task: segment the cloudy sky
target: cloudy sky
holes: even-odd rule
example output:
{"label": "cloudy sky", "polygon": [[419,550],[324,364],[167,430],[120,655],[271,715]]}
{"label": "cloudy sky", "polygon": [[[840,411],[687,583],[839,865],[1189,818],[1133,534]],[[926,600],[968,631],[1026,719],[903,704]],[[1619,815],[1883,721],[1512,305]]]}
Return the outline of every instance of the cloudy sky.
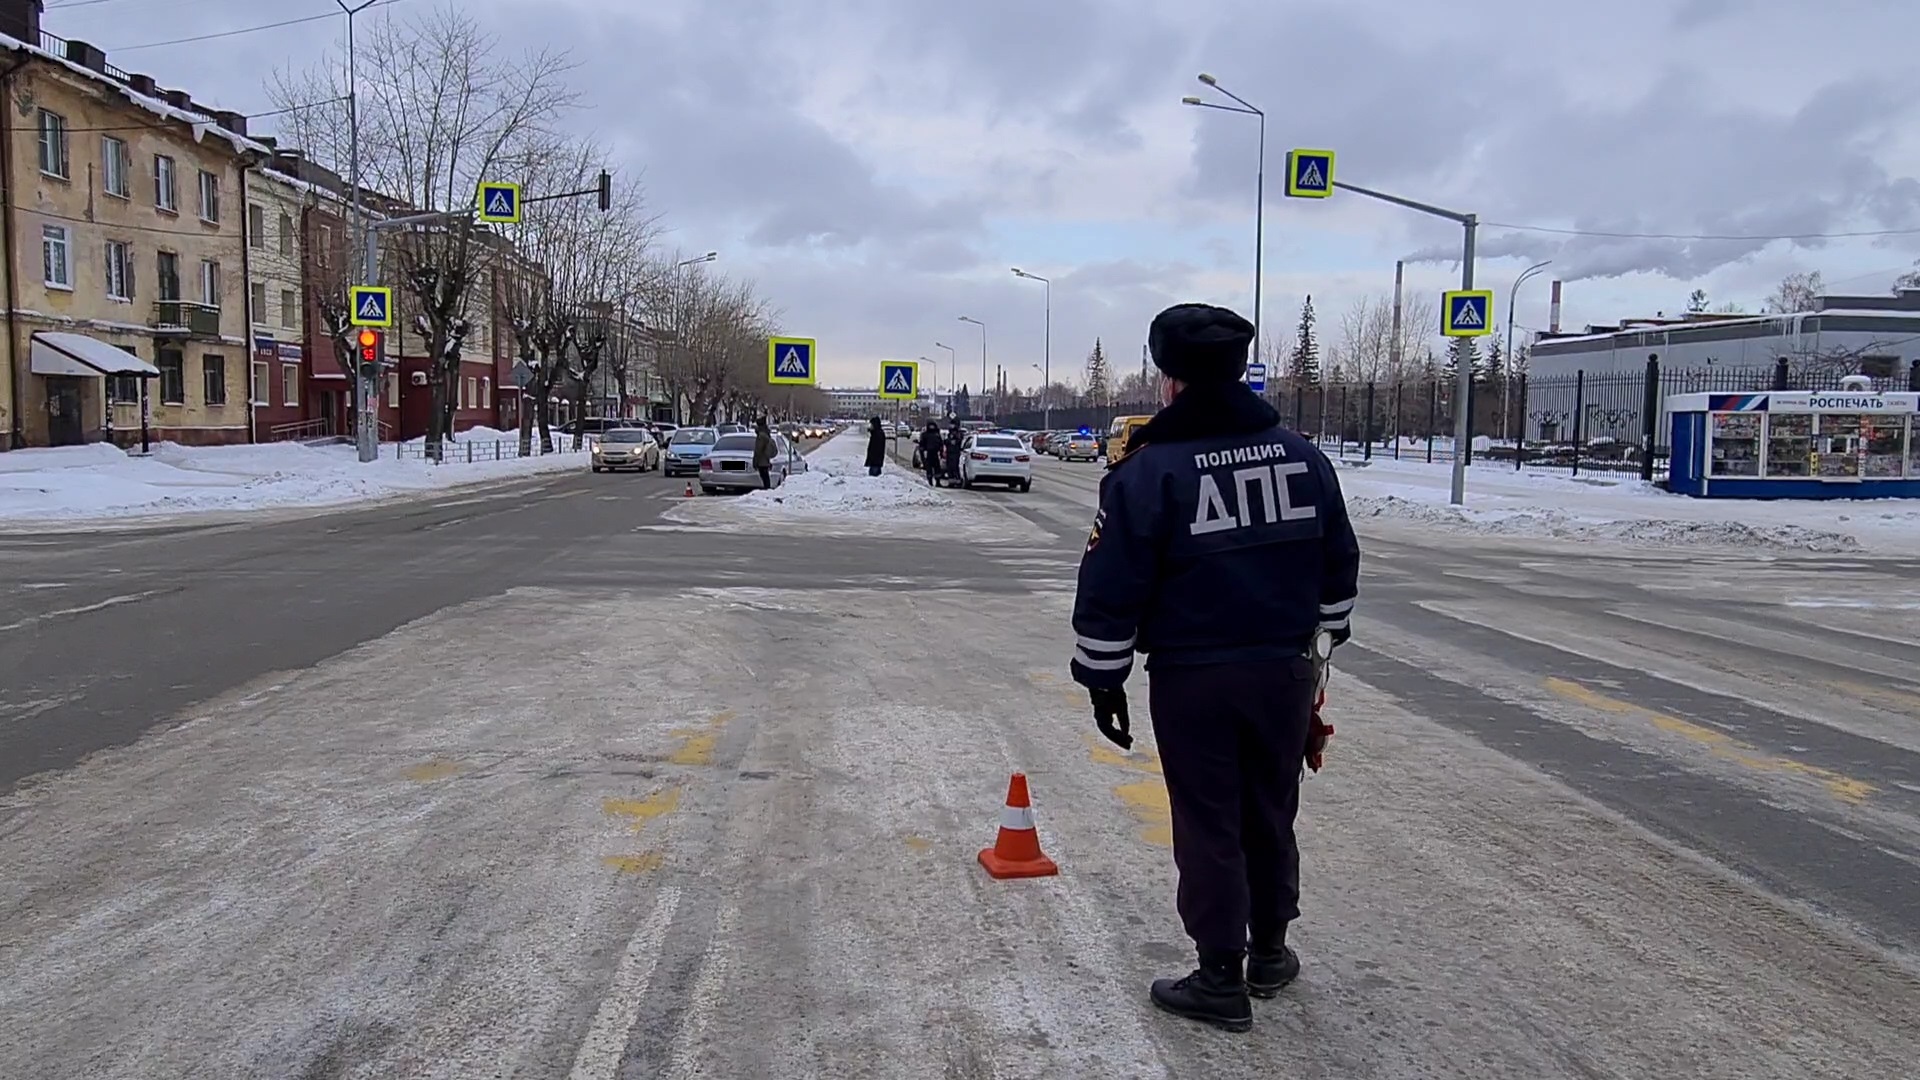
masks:
{"label": "cloudy sky", "polygon": [[[933,357],[949,383],[942,341],[959,352],[957,380],[980,386],[982,333],[961,314],[985,321],[988,361],[1029,387],[1043,358],[1043,288],[1009,273],[1014,265],[1053,278],[1052,373],[1073,378],[1097,336],[1123,371],[1138,363],[1147,320],[1165,304],[1200,299],[1252,312],[1257,123],[1250,117],[1181,106],[1202,70],[1268,113],[1264,320],[1269,337],[1285,331],[1310,291],[1329,331],[1356,297],[1390,292],[1395,259],[1410,258],[1408,288],[1434,294],[1458,280],[1458,226],[1344,193],[1326,201],[1285,199],[1278,176],[1288,146],[1335,148],[1340,179],[1482,216],[1480,285],[1496,289],[1503,321],[1508,287],[1529,262],[1552,258],[1552,272],[1525,285],[1515,310],[1519,326],[1545,326],[1549,276],[1566,278],[1566,324],[1680,310],[1692,288],[1754,308],[1785,273],[1818,268],[1837,291],[1881,292],[1920,252],[1920,132],[1910,74],[1920,6],[1906,0],[1620,0],[1601,5],[1542,5],[1533,0],[1347,0],[1335,5],[1276,0],[643,0],[461,0],[512,47],[531,41],[572,49],[585,105],[573,122],[619,149],[684,252],[721,251],[720,268],[752,278],[781,311],[787,332],[819,338],[824,375],[833,383],[869,383],[881,358]],[[46,30],[106,47],[111,61],[225,109],[266,112],[268,71],[316,63],[342,32],[338,18],[150,49],[139,46],[326,13],[334,0],[49,0]],[[396,19],[445,0],[390,0]]]}

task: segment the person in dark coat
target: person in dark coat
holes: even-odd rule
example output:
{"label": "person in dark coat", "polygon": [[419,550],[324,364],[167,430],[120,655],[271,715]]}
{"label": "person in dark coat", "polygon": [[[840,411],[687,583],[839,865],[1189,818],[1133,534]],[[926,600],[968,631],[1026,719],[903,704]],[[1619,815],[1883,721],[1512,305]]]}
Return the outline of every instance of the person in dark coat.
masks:
{"label": "person in dark coat", "polygon": [[918,461],[924,471],[930,486],[937,486],[942,468],[943,438],[937,422],[930,420],[918,440]]}
{"label": "person in dark coat", "polygon": [[762,415],[756,422],[755,440],[753,456],[753,465],[762,480],[763,490],[771,488],[770,469],[775,453],[775,443],[766,417]]}
{"label": "person in dark coat", "polygon": [[957,417],[951,418],[946,436],[945,453],[945,471],[950,483],[958,483],[960,476],[960,461],[965,434],[959,421]]}
{"label": "person in dark coat", "polygon": [[870,476],[880,476],[885,458],[887,440],[881,419],[876,416],[870,419],[869,435],[865,463]]}
{"label": "person in dark coat", "polygon": [[1100,485],[1099,507],[1079,570],[1073,616],[1072,678],[1089,691],[1097,728],[1122,749],[1131,746],[1125,685],[1136,652],[1148,656],[1150,716],[1170,804],[1179,916],[1198,949],[1199,968],[1187,977],[1154,981],[1150,997],[1161,1009],[1237,1032],[1252,1027],[1250,995],[1270,998],[1297,976],[1301,962],[1286,941],[1288,925],[1299,918],[1299,854],[1294,832],[1302,770],[1320,765],[1313,719],[1320,672],[1334,647],[1348,639],[1361,558],[1333,466],[1310,441],[1280,426],[1277,412],[1241,381],[1254,329],[1236,313],[1208,305],[1178,305],[1154,318],[1148,348],[1162,375],[1163,409],[1131,436],[1126,455],[1110,463]]}

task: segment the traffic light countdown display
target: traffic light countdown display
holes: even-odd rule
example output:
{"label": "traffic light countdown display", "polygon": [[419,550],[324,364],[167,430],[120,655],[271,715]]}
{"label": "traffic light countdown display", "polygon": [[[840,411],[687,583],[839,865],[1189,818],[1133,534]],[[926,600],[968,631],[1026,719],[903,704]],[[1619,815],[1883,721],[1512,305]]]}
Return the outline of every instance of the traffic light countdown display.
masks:
{"label": "traffic light countdown display", "polygon": [[382,335],[377,331],[369,329],[361,329],[358,335],[359,359],[359,373],[361,377],[370,380],[377,380],[380,373]]}

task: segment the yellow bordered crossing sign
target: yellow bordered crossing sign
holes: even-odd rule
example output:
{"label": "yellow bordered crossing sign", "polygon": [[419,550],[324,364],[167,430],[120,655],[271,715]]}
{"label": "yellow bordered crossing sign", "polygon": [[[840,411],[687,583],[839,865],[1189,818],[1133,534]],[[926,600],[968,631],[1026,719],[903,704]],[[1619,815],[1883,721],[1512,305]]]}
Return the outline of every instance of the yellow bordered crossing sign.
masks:
{"label": "yellow bordered crossing sign", "polygon": [[1286,195],[1290,197],[1317,198],[1328,198],[1333,191],[1335,152],[1330,150],[1294,149],[1286,154]]}
{"label": "yellow bordered crossing sign", "polygon": [[1452,337],[1469,337],[1489,335],[1492,331],[1493,293],[1488,290],[1455,290],[1442,293],[1442,335]]}
{"label": "yellow bordered crossing sign", "polygon": [[815,339],[791,337],[772,337],[768,343],[768,383],[776,385],[816,385]]}
{"label": "yellow bordered crossing sign", "polygon": [[351,286],[349,290],[350,324],[357,327],[391,328],[393,324],[392,289],[387,287],[370,286]]}
{"label": "yellow bordered crossing sign", "polygon": [[884,399],[914,399],[918,396],[917,363],[910,361],[882,361],[880,367],[879,396]]}
{"label": "yellow bordered crossing sign", "polygon": [[519,184],[508,182],[480,182],[477,195],[478,220],[487,223],[519,223],[522,219],[522,189]]}

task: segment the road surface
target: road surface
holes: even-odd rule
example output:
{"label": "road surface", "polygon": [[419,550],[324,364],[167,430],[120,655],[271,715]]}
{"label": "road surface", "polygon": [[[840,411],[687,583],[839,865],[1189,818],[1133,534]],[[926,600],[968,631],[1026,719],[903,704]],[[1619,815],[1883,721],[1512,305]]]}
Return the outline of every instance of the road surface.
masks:
{"label": "road surface", "polygon": [[[0,540],[0,1075],[35,1077],[1514,1077],[1873,1077],[1903,1075],[1920,1056],[1920,636],[1912,560],[1770,558],[1472,541],[1369,523],[1356,645],[1342,651],[1330,712],[1340,734],[1303,814],[1306,974],[1237,1038],[1156,1014],[1144,983],[1190,964],[1172,901],[1167,811],[1150,736],[1129,755],[1103,745],[1065,672],[1066,612],[1098,478],[1093,466],[1041,462],[1032,493],[955,492],[1002,540],[917,527],[889,536],[675,525],[681,485],[653,477],[562,475],[425,502],[278,521]],[[976,865],[1015,768],[1028,773],[1056,879],[996,883]]]}

